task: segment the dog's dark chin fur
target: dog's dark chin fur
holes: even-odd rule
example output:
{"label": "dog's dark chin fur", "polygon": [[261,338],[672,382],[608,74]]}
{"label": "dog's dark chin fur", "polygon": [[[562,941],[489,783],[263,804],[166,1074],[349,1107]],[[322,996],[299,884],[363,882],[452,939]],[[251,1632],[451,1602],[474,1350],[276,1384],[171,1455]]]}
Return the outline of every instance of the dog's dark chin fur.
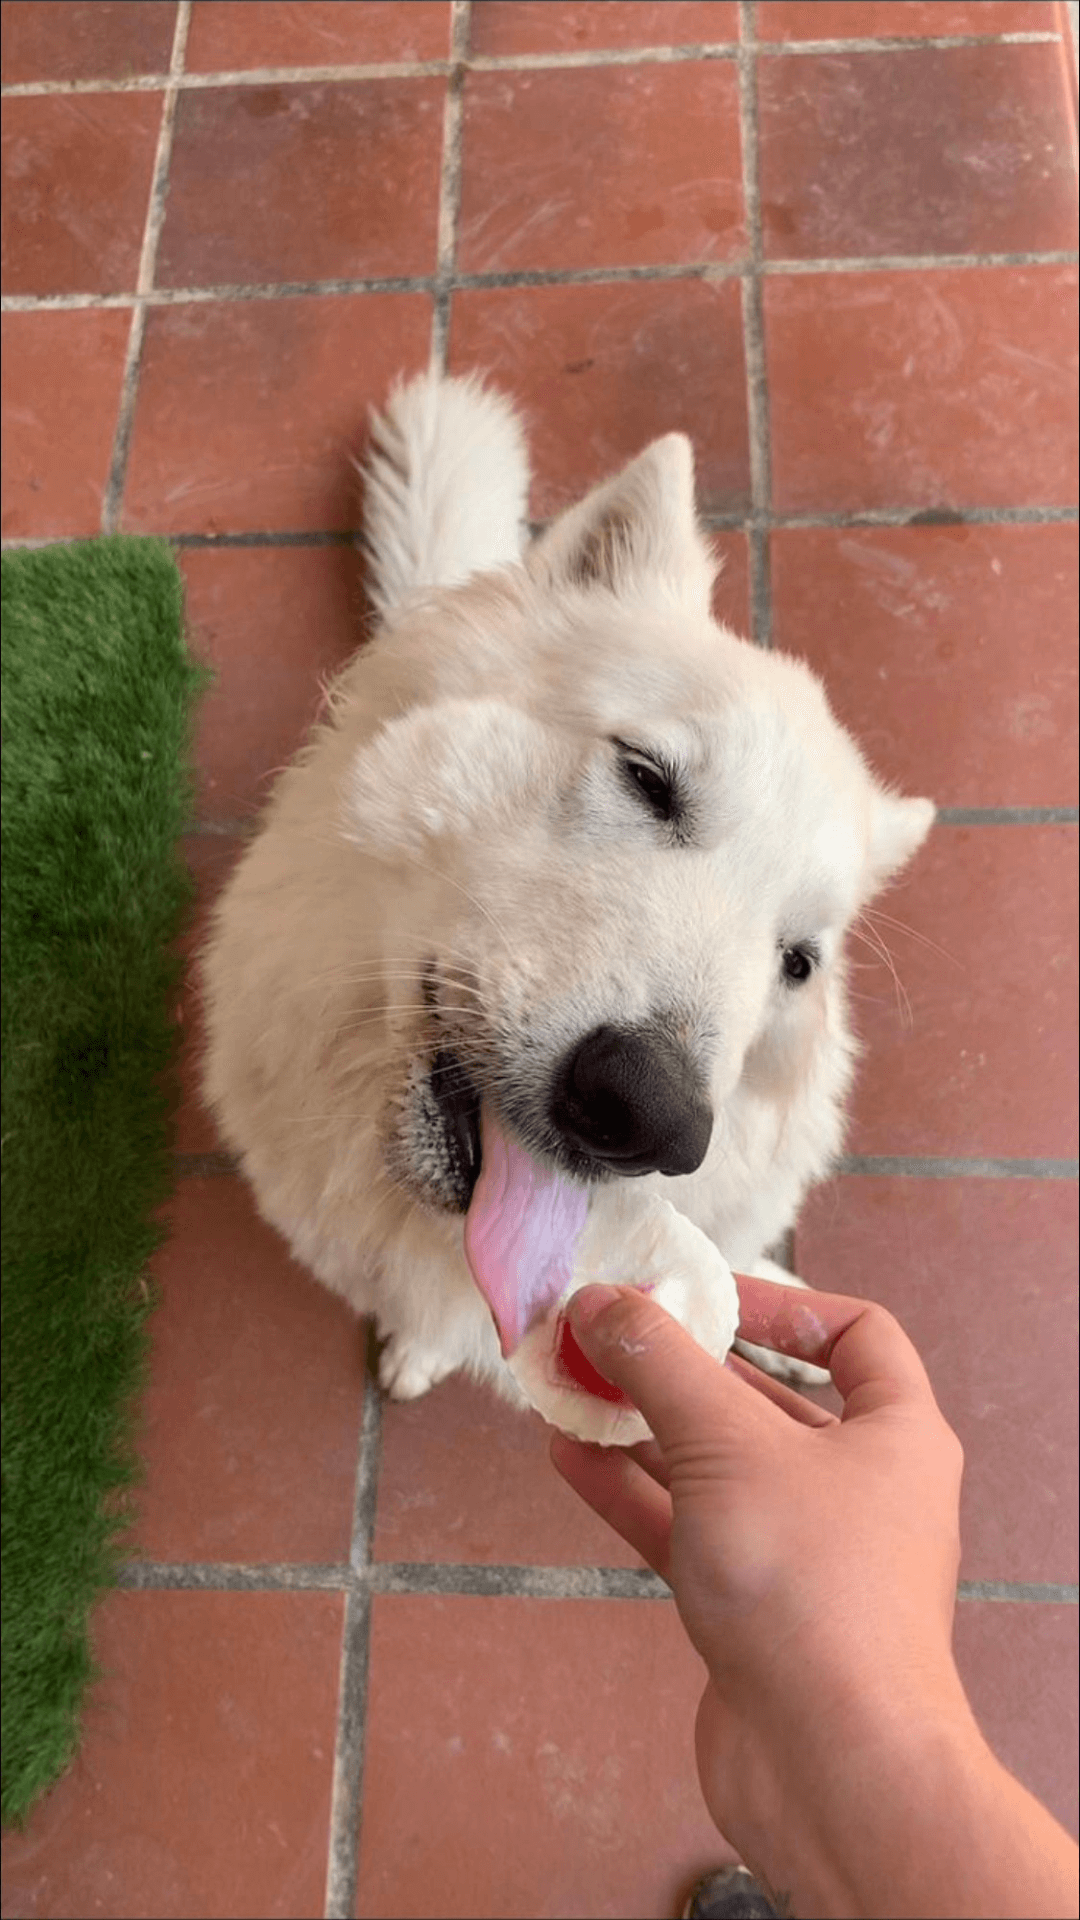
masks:
{"label": "dog's dark chin fur", "polygon": [[[387,1166],[395,1183],[428,1211],[466,1215],[481,1168],[480,1090],[458,1054],[442,1046],[426,1064],[414,1059],[407,1094],[395,1117],[386,1146]],[[530,1154],[584,1186],[595,1186],[634,1176],[633,1170],[615,1170],[546,1131],[538,1138],[534,1116],[515,1112],[510,1101],[502,1116]]]}
{"label": "dog's dark chin fur", "polygon": [[409,1064],[405,1085],[388,1106],[381,1131],[384,1166],[393,1184],[417,1206],[428,1212],[461,1216],[467,1212],[481,1167],[480,1097],[473,1080],[456,1055],[442,1047],[433,1054],[415,1055]]}
{"label": "dog's dark chin fur", "polygon": [[452,1197],[453,1210],[463,1214],[467,1211],[481,1167],[480,1096],[466,1069],[451,1051],[443,1049],[434,1056],[428,1082],[432,1100],[442,1123],[446,1166],[446,1184]]}

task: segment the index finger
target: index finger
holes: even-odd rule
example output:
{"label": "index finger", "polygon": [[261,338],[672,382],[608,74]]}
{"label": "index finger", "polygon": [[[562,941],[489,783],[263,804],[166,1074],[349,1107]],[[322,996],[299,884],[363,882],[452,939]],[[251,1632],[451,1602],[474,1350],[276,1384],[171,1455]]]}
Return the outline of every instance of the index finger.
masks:
{"label": "index finger", "polygon": [[738,1275],[740,1337],[792,1357],[810,1361],[828,1369],[845,1403],[845,1419],[871,1412],[882,1406],[934,1399],[928,1376],[914,1346],[890,1312],[875,1303],[821,1292],[792,1288],[751,1276]]}

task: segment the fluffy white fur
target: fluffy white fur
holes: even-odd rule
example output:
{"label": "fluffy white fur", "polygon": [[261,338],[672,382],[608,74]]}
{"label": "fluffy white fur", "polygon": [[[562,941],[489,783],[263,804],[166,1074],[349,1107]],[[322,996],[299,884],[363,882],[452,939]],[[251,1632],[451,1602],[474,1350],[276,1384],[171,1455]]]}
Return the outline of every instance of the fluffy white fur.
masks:
{"label": "fluffy white fur", "polygon": [[[647,1178],[713,1239],[734,1269],[778,1273],[763,1254],[788,1230],[804,1192],[836,1156],[854,1051],[845,1016],[842,942],[853,915],[922,842],[934,814],[929,801],[898,798],[877,783],[804,664],[744,643],[709,616],[714,561],[696,523],[690,443],[668,435],[523,548],[527,471],[522,430],[510,403],[476,383],[424,377],[394,394],[372,437],[365,516],[381,630],[335,682],[329,717],[283,777],[218,908],[204,963],[209,1035],[205,1086],[226,1140],[240,1156],[263,1213],[320,1279],[379,1321],[384,1386],[410,1397],[462,1367],[513,1393],[488,1313],[463,1261],[461,1213],[450,1210],[427,1083],[433,1052],[444,1047],[503,1113],[540,1112],[557,1063],[593,1028],[667,1018],[709,1085],[716,1117],[707,1159],[693,1175]],[[615,741],[676,765],[689,803],[679,845],[631,789]],[[805,985],[786,983],[780,956],[800,944],[818,960]],[[598,1185],[591,1204],[603,1211],[616,1187]]]}
{"label": "fluffy white fur", "polygon": [[529,473],[524,433],[513,411],[475,377],[447,382],[429,374],[396,389],[384,414],[372,419],[372,443],[366,468],[365,533],[372,566],[368,590],[379,613],[390,614],[418,588],[460,584],[475,574],[521,559],[524,547]]}

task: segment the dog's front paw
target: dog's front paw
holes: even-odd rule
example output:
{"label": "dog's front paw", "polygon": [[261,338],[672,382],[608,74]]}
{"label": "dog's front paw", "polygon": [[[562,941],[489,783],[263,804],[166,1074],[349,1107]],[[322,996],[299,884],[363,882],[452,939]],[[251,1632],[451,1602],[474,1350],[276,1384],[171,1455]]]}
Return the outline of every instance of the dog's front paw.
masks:
{"label": "dog's front paw", "polygon": [[418,1398],[454,1370],[453,1363],[447,1361],[443,1355],[401,1334],[391,1334],[379,1355],[378,1372],[380,1385],[391,1399],[402,1401]]}

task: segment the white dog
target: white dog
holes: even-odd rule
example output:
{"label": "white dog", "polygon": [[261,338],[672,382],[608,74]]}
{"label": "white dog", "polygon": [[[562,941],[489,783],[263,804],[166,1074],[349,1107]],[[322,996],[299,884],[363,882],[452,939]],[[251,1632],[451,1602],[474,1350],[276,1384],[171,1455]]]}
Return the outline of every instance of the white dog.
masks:
{"label": "white dog", "polygon": [[367,472],[367,529],[380,630],[333,685],[328,718],[284,775],[218,909],[204,965],[210,1035],[205,1085],[225,1139],[240,1156],[263,1213],[317,1276],[379,1322],[383,1386],[404,1399],[463,1367],[515,1395],[491,1316],[463,1257],[463,1223],[478,1180],[482,1135],[513,1140],[518,1160],[586,1186],[596,1211],[630,1174],[659,1189],[714,1240],[734,1269],[786,1278],[763,1255],[788,1230],[804,1191],[835,1159],[854,1050],[845,1019],[842,943],[852,917],[923,841],[934,815],[930,802],[889,793],[875,780],[805,665],[741,641],[709,616],[715,563],[696,522],[690,443],[670,434],[526,544],[527,467],[521,426],[509,403],[476,383],[424,376],[396,393],[376,427]]}

